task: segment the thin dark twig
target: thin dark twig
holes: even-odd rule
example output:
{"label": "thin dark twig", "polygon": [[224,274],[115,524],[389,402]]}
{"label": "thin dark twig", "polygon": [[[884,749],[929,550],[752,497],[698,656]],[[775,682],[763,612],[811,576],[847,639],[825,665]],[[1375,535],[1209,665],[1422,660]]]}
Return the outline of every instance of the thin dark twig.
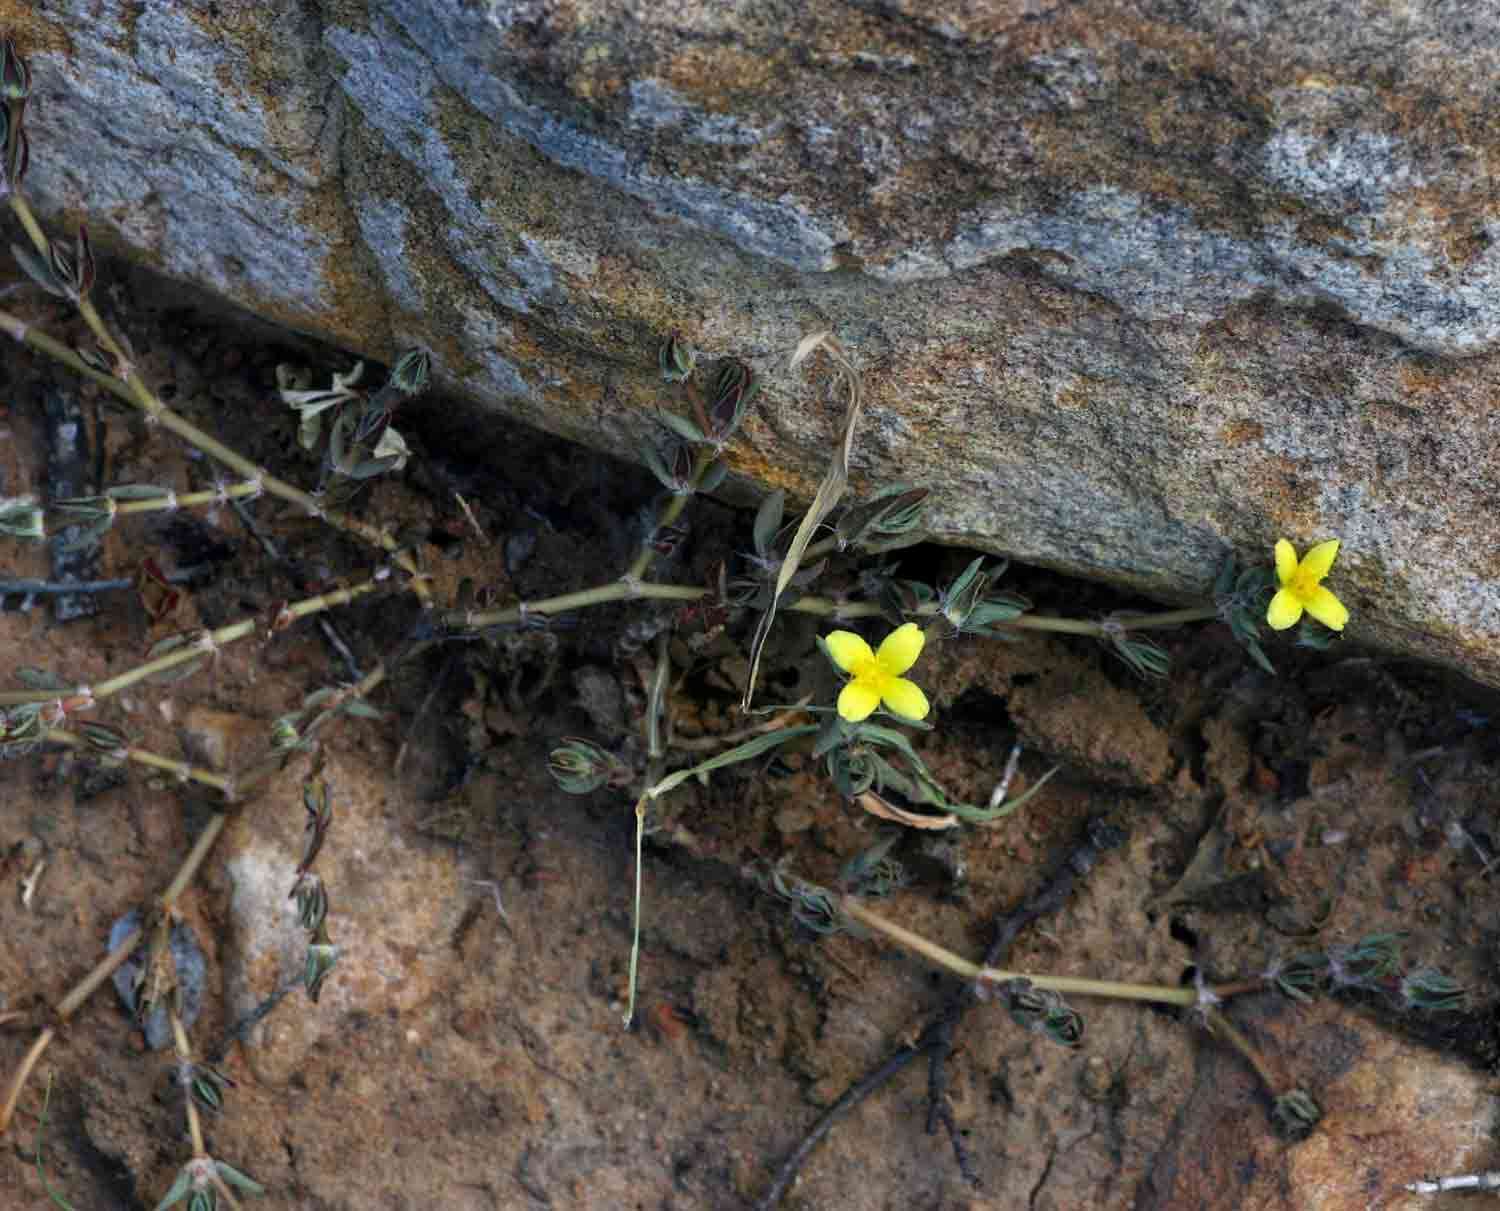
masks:
{"label": "thin dark twig", "polygon": [[[460,653],[458,649],[450,649],[430,687],[407,729],[407,733],[400,746],[393,767],[393,776],[400,777],[411,743],[411,736],[416,733],[424,718],[445,685],[450,675],[458,666]],[[502,909],[501,916],[505,917]]]}
{"label": "thin dark twig", "polygon": [[[1042,917],[1060,911],[1079,881],[1091,871],[1103,854],[1123,843],[1126,833],[1110,815],[1093,816],[1086,825],[1081,839],[1041,886],[1016,909],[997,918],[991,942],[984,955],[983,966],[1002,967],[1019,932]],[[955,990],[929,1027],[935,1038],[929,1052],[929,1112],[926,1132],[933,1135],[939,1122],[946,1128],[962,1177],[977,1189],[982,1183],[973,1168],[947,1096],[948,1078],[946,1062],[953,1050],[953,1036],[965,1013],[976,1001],[972,985],[966,983]]]}
{"label": "thin dark twig", "polygon": [[976,1190],[982,1185],[954,1116],[948,1096],[948,1073],[946,1061],[953,1051],[955,1031],[973,1000],[972,991],[967,986],[949,998],[929,1028],[933,1034],[933,1042],[929,1050],[928,1091],[929,1107],[925,1134],[934,1135],[940,1123],[948,1135],[961,1176]]}
{"label": "thin dark twig", "polygon": [[297,979],[280,986],[265,1000],[253,1007],[230,1027],[217,1048],[208,1054],[211,1063],[218,1063],[222,1061],[233,1043],[245,1041],[253,1029],[274,1010],[289,993],[304,986],[302,980]]}
{"label": "thin dark twig", "polygon": [[[265,534],[250,511],[247,503],[236,497],[231,497],[228,502],[245,528],[272,561],[286,565],[294,583],[300,591],[307,592],[311,582],[297,562],[283,552],[269,535]],[[321,614],[315,621],[325,640],[343,662],[351,679],[357,682],[364,676],[350,647],[332,620]]]}
{"label": "thin dark twig", "polygon": [[1113,815],[1099,815],[1091,818],[1085,825],[1083,837],[1038,891],[1026,900],[1021,907],[997,919],[995,936],[984,956],[983,966],[999,966],[1004,962],[1015,939],[1021,931],[1042,917],[1059,911],[1072,893],[1076,884],[1096,866],[1103,855],[1123,844],[1128,834]]}
{"label": "thin dark twig", "polygon": [[838,1119],[849,1112],[901,1071],[926,1048],[925,1036],[914,1045],[904,1044],[843,1093],[812,1126],[797,1147],[782,1164],[772,1184],[756,1206],[755,1211],[772,1211],[796,1177],[803,1162],[819,1145]]}
{"label": "thin dark twig", "polygon": [[[975,1003],[972,987],[965,983],[948,1000],[914,1043],[901,1045],[838,1098],[812,1126],[801,1142],[781,1165],[771,1186],[755,1207],[755,1211],[772,1211],[790,1186],[804,1162],[838,1121],[924,1053],[929,1055],[929,1112],[927,1130],[931,1135],[939,1122],[947,1129],[962,1176],[977,1188],[980,1184],[947,1098],[946,1060],[952,1051],[954,1034],[966,1011]],[[1062,908],[1079,880],[1091,871],[1103,854],[1123,843],[1126,833],[1110,816],[1098,816],[1087,822],[1082,839],[1040,888],[1015,909],[996,918],[992,940],[984,955],[984,966],[1001,966],[1020,931],[1044,916]]]}

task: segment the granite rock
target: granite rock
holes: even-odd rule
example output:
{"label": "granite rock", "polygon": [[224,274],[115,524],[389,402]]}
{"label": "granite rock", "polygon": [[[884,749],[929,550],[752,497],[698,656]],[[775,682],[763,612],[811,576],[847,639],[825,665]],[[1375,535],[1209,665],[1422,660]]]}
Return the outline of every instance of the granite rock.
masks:
{"label": "granite rock", "polygon": [[1500,328],[1494,112],[1500,30],[1461,4],[1316,3],[1311,0],[1081,0],[754,0],[727,6],[677,0],[347,0],[289,5],[0,0],[0,18],[31,57],[37,83],[30,187],[50,223],[86,216],[101,244],[276,319],[379,358],[413,342],[431,347],[442,385],[525,421],[618,452],[632,451],[661,395],[655,349],[672,328],[705,352],[743,355],[767,378],[760,411],[731,453],[737,485],[811,493],[838,409],[786,369],[787,355],[807,331],[833,329],[869,372],[870,401],[854,460],[855,490],[898,478],[933,486],[933,535],[1179,601],[1203,592],[1224,549],[1266,557],[1275,538],[1345,540],[1335,585],[1354,610],[1353,636],[1445,661],[1500,685],[1500,420],[1489,402]]}

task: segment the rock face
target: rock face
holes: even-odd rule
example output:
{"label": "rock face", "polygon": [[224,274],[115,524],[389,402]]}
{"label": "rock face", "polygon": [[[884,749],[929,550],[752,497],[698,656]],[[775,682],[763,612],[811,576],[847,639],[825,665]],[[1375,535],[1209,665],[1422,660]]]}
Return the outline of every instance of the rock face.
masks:
{"label": "rock face", "polygon": [[1500,334],[1496,96],[1500,31],[1461,5],[1318,4],[1308,0],[749,0],[731,5],[671,0],[333,0],[317,4],[0,0],[0,18],[31,57],[37,83],[30,188],[53,223],[84,214],[106,243],[265,314],[382,358],[408,342],[430,346],[445,384],[534,424],[620,452],[651,426],[657,345],[675,327],[700,350],[744,356],[767,375],[762,406],[732,455],[743,477],[807,493],[821,472],[838,408],[786,373],[786,356],[807,331],[832,328],[869,372],[870,400],[854,460],[856,489],[898,478],[935,487],[935,536],[1172,597],[1202,593],[1224,548],[1265,559],[1275,538],[1345,540],[1333,585],[1354,610],[1353,636],[1447,660],[1500,684],[1500,419],[1488,403]]}

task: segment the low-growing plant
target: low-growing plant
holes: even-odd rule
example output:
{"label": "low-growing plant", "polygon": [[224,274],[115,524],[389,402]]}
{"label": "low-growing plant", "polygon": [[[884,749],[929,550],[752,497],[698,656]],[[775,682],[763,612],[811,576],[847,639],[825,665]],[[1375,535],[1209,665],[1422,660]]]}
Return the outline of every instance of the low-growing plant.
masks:
{"label": "low-growing plant", "polygon": [[[174,1052],[191,1154],[158,1206],[232,1207],[260,1186],[207,1148],[200,1109],[222,1107],[228,1082],[192,1049],[175,907],[234,812],[247,810],[272,775],[301,760],[305,846],[287,870],[288,892],[307,940],[303,985],[311,1002],[335,971],[340,951],[328,930],[329,889],[313,867],[335,824],[318,738],[335,720],[380,716],[368,700],[400,661],[432,646],[556,628],[588,608],[616,602],[646,603],[650,613],[630,625],[649,670],[640,734],[621,745],[583,736],[558,742],[548,768],[565,792],[623,791],[635,817],[634,928],[624,1020],[634,1020],[645,897],[643,844],[657,805],[684,784],[798,745],[821,770],[831,794],[855,810],[908,829],[939,832],[998,822],[1041,794],[1050,772],[1019,794],[971,804],[936,777],[913,738],[936,727],[921,676],[921,655],[931,643],[997,643],[1031,630],[1096,640],[1140,677],[1165,676],[1170,654],[1151,635],[1189,624],[1223,621],[1257,664],[1270,671],[1261,628],[1288,629],[1305,613],[1340,631],[1348,614],[1324,585],[1339,544],[1317,544],[1299,562],[1289,542],[1277,543],[1274,568],[1227,558],[1208,602],[1185,608],[1093,618],[1053,617],[1003,585],[1006,561],[979,555],[945,584],[905,574],[899,552],[923,539],[927,488],[890,482],[849,500],[849,469],[865,388],[853,359],[830,333],[810,335],[790,357],[794,370],[824,358],[845,411],[834,454],[807,510],[792,518],[783,492],[764,497],[740,553],[728,552],[706,583],[675,583],[652,573],[682,543],[693,498],[719,485],[729,469],[728,450],[761,390],[755,370],[734,356],[705,357],[674,332],[658,350],[660,374],[686,406],[659,412],[660,429],[640,450],[661,491],[645,511],[634,554],[616,575],[548,598],[499,604],[436,600],[419,546],[349,507],[374,478],[401,472],[412,452],[393,424],[401,405],[428,388],[431,360],[420,350],[400,355],[387,382],[371,390],[360,365],[321,387],[288,370],[278,380],[299,443],[320,457],[316,484],[305,488],[280,478],[174,412],[144,380],[129,342],[92,301],[99,274],[86,228],[66,242],[46,235],[22,189],[31,153],[25,122],[32,76],[13,44],[5,41],[0,83],[4,194],[27,240],[13,247],[16,262],[38,288],[75,306],[91,344],[74,348],[10,311],[0,311],[0,330],[97,384],[212,461],[212,485],[183,493],[161,484],[115,484],[92,496],[0,500],[0,537],[84,548],[137,515],[214,507],[268,496],[367,545],[373,559],[367,577],[228,625],[161,637],[133,667],[90,685],[41,669],[13,669],[19,688],[0,692],[0,756],[17,757],[47,746],[71,748],[101,763],[157,770],[219,796],[217,809],[157,898],[120,926],[107,955],[54,1006],[6,1086],[0,1105],[0,1133],[14,1118],[29,1077],[62,1028],[113,974],[124,971],[138,1022],[155,1021]],[[1246,981],[1187,989],[1074,979],[975,965],[928,942],[868,905],[904,881],[887,842],[849,860],[843,888],[822,888],[776,865],[755,876],[812,931],[874,931],[964,978],[977,996],[1003,1002],[1012,1020],[1065,1046],[1077,1045],[1085,1025],[1063,996],[1110,996],[1182,1006],[1242,1053],[1265,1081],[1279,1128],[1293,1136],[1311,1129],[1319,1113],[1307,1094],[1277,1077],[1219,1009],[1236,993],[1271,987],[1296,1000],[1345,986],[1381,991],[1416,1009],[1451,1010],[1463,991],[1437,971],[1401,968],[1392,937],[1295,956]],[[203,671],[226,646],[277,632],[370,595],[412,593],[423,609],[403,647],[353,683],[320,688],[272,725],[261,759],[228,772],[137,746],[124,725],[98,717],[126,688]],[[724,632],[745,637],[749,660],[740,730],[727,737],[683,741],[673,733],[674,635],[692,651]],[[760,703],[759,668],[778,616],[807,614],[827,624],[819,648],[845,682],[833,702]],[[175,616],[174,582],[148,559],[131,579],[158,621]],[[883,632],[875,647],[856,629],[869,623]]]}

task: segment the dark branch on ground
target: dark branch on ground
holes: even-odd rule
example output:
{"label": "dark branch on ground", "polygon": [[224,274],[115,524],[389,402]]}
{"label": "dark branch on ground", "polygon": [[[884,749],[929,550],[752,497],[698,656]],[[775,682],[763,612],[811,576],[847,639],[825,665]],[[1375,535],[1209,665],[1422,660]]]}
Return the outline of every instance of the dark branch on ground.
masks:
{"label": "dark branch on ground", "polygon": [[[956,989],[914,1043],[903,1044],[848,1089],[823,1113],[779,1168],[770,1188],[756,1205],[755,1211],[772,1211],[795,1179],[801,1166],[839,1120],[902,1071],[913,1060],[924,1053],[929,1057],[929,1111],[926,1132],[933,1135],[939,1122],[946,1128],[961,1174],[975,1187],[981,1186],[948,1100],[947,1060],[952,1053],[956,1029],[976,999],[972,986],[966,983]],[[984,955],[983,966],[1002,966],[1018,934],[1037,920],[1061,910],[1080,880],[1092,870],[1104,854],[1122,844],[1127,834],[1114,815],[1099,815],[1086,822],[1081,839],[1048,878],[1019,907],[996,918],[991,942]]]}

